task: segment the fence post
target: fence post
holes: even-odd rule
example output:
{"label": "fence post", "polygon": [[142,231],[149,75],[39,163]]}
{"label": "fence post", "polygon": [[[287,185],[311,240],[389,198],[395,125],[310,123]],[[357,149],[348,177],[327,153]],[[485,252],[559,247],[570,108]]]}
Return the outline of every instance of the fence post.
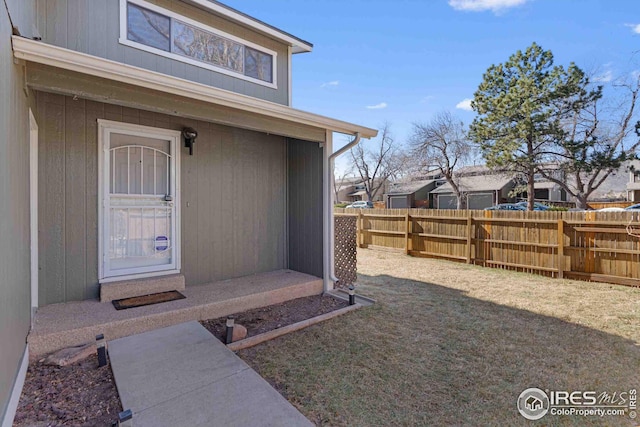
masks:
{"label": "fence post", "polygon": [[[590,273],[595,273],[595,252],[590,250],[595,246],[595,232],[585,232],[585,272]],[[596,213],[592,211],[586,211],[585,214],[586,225],[589,226],[589,222],[592,222],[596,220]]]}
{"label": "fence post", "polygon": [[357,242],[359,247],[364,247],[364,234],[363,230],[364,224],[364,219],[362,211],[360,210],[358,214],[358,242]]}
{"label": "fence post", "polygon": [[558,272],[558,278],[564,278],[564,219],[558,219],[557,234],[557,239],[558,243],[557,254],[558,260],[557,258]]}
{"label": "fence post", "polygon": [[472,252],[472,214],[471,210],[467,210],[467,248],[466,246],[467,254],[466,253],[467,257],[466,263],[471,265],[472,260],[471,256]]}
{"label": "fence post", "polygon": [[[491,246],[491,242],[485,241],[483,245],[483,266],[492,265],[485,262],[491,260],[492,256]],[[492,224],[490,221],[485,223],[485,240],[490,240],[492,231]],[[485,210],[484,215],[485,218],[493,218],[493,211]]]}
{"label": "fence post", "polygon": [[408,208],[405,217],[405,247],[404,251],[407,256],[409,253],[410,247],[409,242],[410,244],[410,235],[412,231],[411,229],[411,225],[409,213]]}

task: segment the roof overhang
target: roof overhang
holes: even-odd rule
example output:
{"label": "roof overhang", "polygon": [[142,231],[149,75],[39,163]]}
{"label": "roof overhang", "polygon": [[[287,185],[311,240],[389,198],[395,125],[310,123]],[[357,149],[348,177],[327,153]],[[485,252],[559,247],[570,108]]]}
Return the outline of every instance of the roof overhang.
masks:
{"label": "roof overhang", "polygon": [[269,37],[284,43],[292,47],[292,53],[298,53],[311,52],[314,45],[279,29],[230,7],[216,1],[210,0],[181,0],[187,3],[194,5],[243,26],[251,29]]}
{"label": "roof overhang", "polygon": [[351,135],[359,133],[362,138],[371,138],[377,136],[377,130],[296,109],[286,106],[175,77],[90,55],[13,35],[12,39],[14,56],[19,59],[98,77],[196,100],[258,114],[270,117]]}

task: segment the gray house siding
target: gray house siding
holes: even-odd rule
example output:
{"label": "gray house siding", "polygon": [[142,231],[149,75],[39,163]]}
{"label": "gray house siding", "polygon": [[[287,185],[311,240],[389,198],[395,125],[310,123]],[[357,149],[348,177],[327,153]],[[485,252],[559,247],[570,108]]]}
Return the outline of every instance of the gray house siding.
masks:
{"label": "gray house siding", "polygon": [[435,187],[435,182],[417,191],[414,195],[414,200],[428,200],[429,198],[429,194]]}
{"label": "gray house siding", "polygon": [[322,192],[323,184],[322,180],[323,150],[318,143],[290,139],[288,145],[288,211],[289,225],[288,229],[289,253],[289,268],[301,272],[323,278],[323,249]]}
{"label": "gray house siding", "polygon": [[[5,417],[11,392],[15,383],[30,326],[30,225],[29,188],[29,117],[28,112],[31,100],[24,91],[23,67],[14,63],[11,48],[11,24],[4,3],[0,9],[0,86],[0,201],[0,287],[2,294],[0,303],[0,423]],[[31,30],[34,9],[32,1],[22,0],[10,0],[6,3],[14,25],[26,34]]]}
{"label": "gray house siding", "polygon": [[256,44],[277,52],[277,89],[268,87],[137,49],[119,44],[119,0],[37,0],[38,29],[41,34],[43,42],[134,66],[274,102],[287,105],[289,97],[288,90],[288,53],[287,46],[267,37],[228,21],[178,0],[147,0],[151,3]]}
{"label": "gray house siding", "polygon": [[37,92],[37,114],[40,125],[39,173],[41,178],[39,191],[40,235],[40,305],[98,297],[98,149],[97,119],[104,119],[177,130],[191,125],[199,134],[192,157],[184,147],[181,153],[182,270],[188,286],[278,269],[286,268],[285,230],[286,157],[286,138],[199,121],[53,94]]}

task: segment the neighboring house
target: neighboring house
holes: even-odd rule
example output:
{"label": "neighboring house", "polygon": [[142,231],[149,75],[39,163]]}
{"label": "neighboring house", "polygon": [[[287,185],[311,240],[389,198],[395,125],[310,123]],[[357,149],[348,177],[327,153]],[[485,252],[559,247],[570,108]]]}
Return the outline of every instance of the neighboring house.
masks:
{"label": "neighboring house", "polygon": [[628,194],[629,174],[627,171],[628,163],[624,163],[617,171],[612,172],[602,184],[593,192],[589,198],[590,201],[626,201],[630,195]]}
{"label": "neighboring house", "polygon": [[346,200],[350,202],[361,201],[368,201],[369,198],[367,194],[366,187],[366,183],[361,182],[351,187],[351,191],[346,194]]}
{"label": "neighboring house", "polygon": [[[512,174],[501,172],[495,172],[483,166],[472,166],[460,169],[455,175],[455,179],[462,194],[465,206],[469,209],[481,209],[509,201],[513,199],[510,194],[516,183]],[[457,199],[452,187],[446,180],[441,179],[436,183],[437,187],[431,193],[433,200],[433,207],[439,209],[456,209],[457,205]]]}
{"label": "neighboring house", "polygon": [[335,203],[349,203],[366,199],[366,195],[365,186],[362,179],[358,177],[347,177],[341,180],[336,180],[335,184],[338,188]]}
{"label": "neighboring house", "polygon": [[[607,178],[589,197],[589,201],[616,201],[627,200],[632,194],[628,192],[633,188],[633,174],[626,173],[631,165],[639,163],[637,160],[632,162],[624,162],[618,170],[611,173]],[[566,202],[568,201],[573,202],[576,200],[557,184],[546,179],[539,174],[536,174],[535,191],[535,198],[537,201]],[[576,182],[575,177],[560,170],[551,166],[555,178],[566,183],[575,188]]]}
{"label": "neighboring house", "polygon": [[640,161],[631,161],[631,167],[629,171],[626,185],[627,195],[627,200],[635,202],[640,202]]}
{"label": "neighboring house", "polygon": [[385,196],[386,202],[386,208],[391,209],[413,208],[420,207],[429,207],[429,195],[431,191],[435,189],[438,181],[435,177],[428,179],[420,179],[404,182],[390,183],[388,192]]}
{"label": "neighboring house", "polygon": [[211,0],[96,0],[75,2],[38,0],[6,0],[0,12],[0,161],[0,287],[0,414],[6,424],[11,423],[29,353],[25,341],[37,306],[98,298],[103,287],[129,279],[140,279],[140,293],[154,276],[178,275],[190,286],[275,270],[290,269],[323,279],[325,290],[333,287],[333,231],[330,177],[333,131],[365,138],[376,137],[376,130],[291,108],[291,63],[293,54],[311,52],[312,44]]}
{"label": "neighboring house", "polygon": [[[366,184],[361,178],[355,177],[350,177],[342,180],[342,182],[335,182],[340,187],[337,196],[336,203],[351,203],[357,201],[369,201],[366,189]],[[383,200],[385,185],[383,186],[371,201],[379,201]]]}
{"label": "neighboring house", "polygon": [[[565,202],[568,200],[568,196],[565,190],[561,188],[558,184],[550,181],[535,181],[534,184],[534,200],[542,202]],[[521,195],[520,199],[521,198],[526,199],[526,192]]]}
{"label": "neighboring house", "polygon": [[[568,196],[565,190],[560,187],[557,183],[553,182],[546,178],[541,173],[536,173],[534,177],[534,200],[542,202],[564,202],[568,201]],[[564,182],[566,179],[564,171],[560,170],[554,165],[550,165],[548,172],[554,178]],[[526,201],[526,190],[518,196]],[[526,186],[526,184],[523,179],[521,185]]]}
{"label": "neighboring house", "polygon": [[[497,171],[493,171],[484,166],[471,166],[458,169],[455,175],[467,206],[471,209],[480,209],[501,203],[527,199],[526,183],[523,178],[515,178],[513,174]],[[609,175],[599,188],[591,194],[589,200],[596,201],[615,201],[627,199],[634,200],[640,200],[640,173],[625,173],[630,168],[630,163],[624,163],[619,170]],[[574,202],[573,198],[559,185],[547,179],[542,174],[536,173],[534,185],[535,192],[534,199],[539,202]],[[437,188],[429,193],[433,199],[432,207],[442,209],[456,209],[456,198],[450,185],[441,179],[436,184]],[[553,165],[548,165],[549,173],[553,173],[556,179],[571,183],[576,181],[570,176],[565,176],[564,172]],[[514,190],[525,190],[514,196]],[[633,161],[637,163],[636,168],[640,168],[640,161]]]}

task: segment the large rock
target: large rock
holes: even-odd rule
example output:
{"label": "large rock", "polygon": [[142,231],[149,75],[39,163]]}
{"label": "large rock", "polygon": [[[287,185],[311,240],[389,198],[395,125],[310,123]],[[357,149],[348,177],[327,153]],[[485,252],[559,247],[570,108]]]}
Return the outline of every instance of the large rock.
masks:
{"label": "large rock", "polygon": [[247,328],[240,324],[235,323],[233,330],[232,341],[233,342],[238,341],[243,339],[246,338],[247,334]]}
{"label": "large rock", "polygon": [[95,343],[89,343],[89,344],[73,347],[63,349],[51,354],[44,359],[44,363],[51,365],[66,366],[77,362],[83,360],[97,352]]}

